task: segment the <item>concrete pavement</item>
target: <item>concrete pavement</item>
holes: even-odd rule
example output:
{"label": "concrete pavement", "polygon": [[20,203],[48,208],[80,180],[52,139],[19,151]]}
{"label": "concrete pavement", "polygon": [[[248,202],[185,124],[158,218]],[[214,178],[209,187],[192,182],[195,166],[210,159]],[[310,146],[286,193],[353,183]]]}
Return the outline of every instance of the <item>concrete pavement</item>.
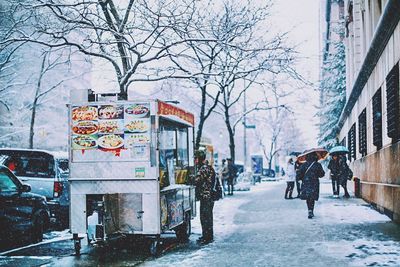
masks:
{"label": "concrete pavement", "polygon": [[[299,199],[284,200],[285,182],[267,182],[254,186],[250,192],[237,192],[232,196],[217,203],[215,209],[215,217],[216,239],[214,243],[201,248],[195,249],[184,248],[144,264],[146,266],[323,266],[400,266],[400,227],[392,222],[385,216],[372,209],[363,200],[354,198],[346,199],[342,198],[334,199],[331,195],[331,186],[329,180],[322,180],[320,201],[316,202],[315,213],[316,217],[311,220],[307,218],[306,202]],[[233,217],[230,223],[228,216]]]}

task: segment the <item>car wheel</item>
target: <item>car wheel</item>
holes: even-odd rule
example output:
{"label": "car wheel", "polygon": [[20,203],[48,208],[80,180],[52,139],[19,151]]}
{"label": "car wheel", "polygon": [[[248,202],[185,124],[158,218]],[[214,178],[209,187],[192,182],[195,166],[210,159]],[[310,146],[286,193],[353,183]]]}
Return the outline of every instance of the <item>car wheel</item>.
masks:
{"label": "car wheel", "polygon": [[31,240],[33,243],[37,243],[42,241],[43,239],[43,235],[45,228],[45,220],[43,216],[40,213],[33,217],[33,222],[31,232]]}

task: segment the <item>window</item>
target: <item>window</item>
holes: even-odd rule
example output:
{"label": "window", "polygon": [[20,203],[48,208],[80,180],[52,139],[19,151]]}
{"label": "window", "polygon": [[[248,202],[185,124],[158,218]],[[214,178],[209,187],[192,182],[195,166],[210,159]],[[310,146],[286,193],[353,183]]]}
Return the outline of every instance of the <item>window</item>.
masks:
{"label": "window", "polygon": [[34,177],[43,178],[54,178],[55,174],[54,167],[54,158],[50,155],[46,153],[36,151],[12,150],[1,150],[0,153],[1,155],[5,156],[2,164],[7,166],[13,171],[16,176]]}
{"label": "window", "polygon": [[349,158],[350,162],[353,158],[355,161],[356,157],[356,124],[353,124],[348,133],[348,146],[350,154]]}
{"label": "window", "polygon": [[359,137],[359,152],[362,156],[363,157],[367,155],[367,124],[366,113],[366,109],[364,109],[361,113],[358,118],[359,125],[358,129]]}
{"label": "window", "polygon": [[18,188],[17,184],[13,181],[11,177],[3,170],[1,170],[0,173],[0,193],[5,193],[16,192]]}
{"label": "window", "polygon": [[392,138],[392,141],[395,142],[400,139],[400,115],[399,100],[400,102],[399,95],[399,64],[397,63],[389,73],[386,78],[387,108],[387,125],[388,137]]}
{"label": "window", "polygon": [[377,148],[378,150],[382,148],[383,143],[382,142],[382,101],[381,88],[379,88],[379,89],[375,94],[373,97],[372,102],[372,109],[373,115],[372,113],[373,123],[373,143]]}
{"label": "window", "polygon": [[180,128],[182,129],[177,129],[177,142],[178,148],[177,146],[178,161],[177,165],[183,168],[183,167],[187,167],[189,163],[188,144],[188,129],[186,128]]}
{"label": "window", "polygon": [[160,183],[162,187],[177,183],[183,184],[187,181],[189,158],[189,142],[188,140],[189,136],[187,127],[179,125],[176,125],[167,121],[160,120],[159,145],[159,151]]}

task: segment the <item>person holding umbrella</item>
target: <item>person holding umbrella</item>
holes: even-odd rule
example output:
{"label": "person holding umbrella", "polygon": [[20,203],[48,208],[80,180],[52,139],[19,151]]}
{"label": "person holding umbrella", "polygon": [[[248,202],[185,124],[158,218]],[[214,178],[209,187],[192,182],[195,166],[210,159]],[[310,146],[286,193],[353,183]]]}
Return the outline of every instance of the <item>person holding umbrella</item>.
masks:
{"label": "person holding umbrella", "polygon": [[331,159],[328,165],[328,169],[330,170],[330,175],[332,186],[333,196],[335,197],[339,197],[340,190],[339,171],[340,170],[339,163],[339,155],[335,154],[333,155],[331,155]]}
{"label": "person holding umbrella", "polygon": [[319,178],[324,177],[325,173],[321,165],[318,161],[322,155],[327,156],[327,150],[326,153],[318,153],[313,150],[311,150],[298,157],[300,158],[303,156],[307,161],[303,164],[301,166],[297,172],[298,177],[302,182],[300,197],[302,200],[306,200],[308,211],[308,218],[310,219],[314,217],[314,207],[315,203],[319,198],[319,185],[320,187]]}
{"label": "person holding umbrella", "polygon": [[345,198],[349,198],[350,196],[347,189],[347,180],[353,176],[353,174],[346,162],[346,158],[345,154],[349,152],[347,148],[343,146],[337,146],[330,150],[331,157],[332,157],[328,165],[328,168],[331,172],[331,177],[332,183],[333,193],[335,197],[339,197],[340,189],[340,185],[342,186],[345,192],[344,195]]}

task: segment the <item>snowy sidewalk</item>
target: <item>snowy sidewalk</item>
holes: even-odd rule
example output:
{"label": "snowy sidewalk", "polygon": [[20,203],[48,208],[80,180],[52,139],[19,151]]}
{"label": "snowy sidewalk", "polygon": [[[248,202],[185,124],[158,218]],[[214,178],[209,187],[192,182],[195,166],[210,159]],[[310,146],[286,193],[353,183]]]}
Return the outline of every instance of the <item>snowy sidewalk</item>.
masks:
{"label": "snowy sidewalk", "polygon": [[265,182],[253,186],[249,192],[239,192],[216,203],[214,213],[215,242],[209,245],[201,247],[195,245],[195,240],[200,234],[199,215],[193,222],[193,235],[188,246],[166,254],[145,264],[145,266],[320,266],[400,266],[400,226],[391,222],[389,218],[372,209],[363,200],[354,198],[347,199],[341,198],[337,199],[332,198],[330,181],[322,179],[320,200],[316,203],[315,212],[316,217],[312,219],[307,219],[307,210],[305,202],[299,199],[287,200],[283,198],[285,186],[285,182]]}

